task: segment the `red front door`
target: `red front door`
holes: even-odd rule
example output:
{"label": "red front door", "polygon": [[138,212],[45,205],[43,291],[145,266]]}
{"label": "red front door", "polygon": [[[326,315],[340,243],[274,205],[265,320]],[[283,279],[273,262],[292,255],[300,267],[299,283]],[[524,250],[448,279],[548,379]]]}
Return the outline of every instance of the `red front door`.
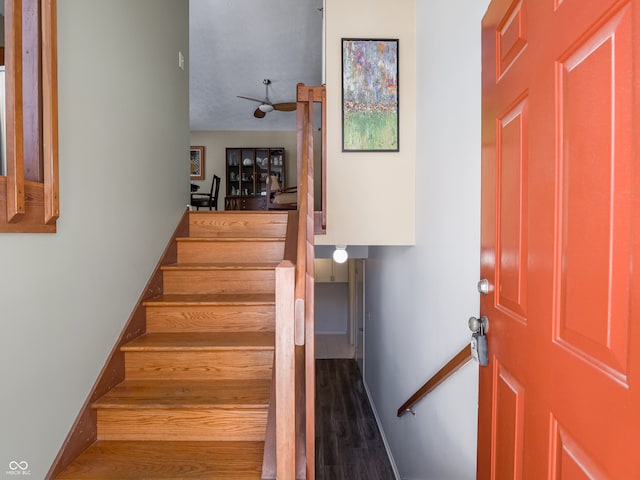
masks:
{"label": "red front door", "polygon": [[483,20],[483,70],[482,237],[481,272],[492,288],[481,300],[481,314],[488,316],[489,366],[481,367],[478,443],[478,479],[640,479],[640,211],[640,0],[493,0]]}

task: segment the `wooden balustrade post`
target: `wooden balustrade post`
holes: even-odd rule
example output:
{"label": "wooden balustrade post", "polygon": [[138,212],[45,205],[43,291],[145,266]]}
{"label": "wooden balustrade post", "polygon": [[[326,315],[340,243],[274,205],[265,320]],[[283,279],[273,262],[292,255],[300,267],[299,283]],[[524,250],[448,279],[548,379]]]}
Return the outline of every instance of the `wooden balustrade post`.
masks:
{"label": "wooden balustrade post", "polygon": [[295,349],[294,296],[295,274],[295,266],[289,261],[283,260],[276,269],[276,321],[275,350],[276,386],[276,470],[278,480],[295,480],[296,472],[296,426]]}
{"label": "wooden balustrade post", "polygon": [[22,63],[22,0],[15,0],[11,2],[7,2],[5,14],[6,28],[9,33],[5,52],[6,72],[5,76],[6,88],[6,159],[7,174],[6,199],[6,218],[8,223],[14,223],[20,221],[26,213],[25,204],[25,185],[23,143],[23,87],[22,80],[23,76]]}
{"label": "wooden balustrade post", "polygon": [[59,207],[58,150],[58,96],[57,59],[57,0],[42,0],[43,31],[42,36],[44,40],[42,48],[42,66],[43,70],[42,81],[42,109],[43,135],[42,139],[44,187],[44,223],[49,225],[54,224],[60,214]]}

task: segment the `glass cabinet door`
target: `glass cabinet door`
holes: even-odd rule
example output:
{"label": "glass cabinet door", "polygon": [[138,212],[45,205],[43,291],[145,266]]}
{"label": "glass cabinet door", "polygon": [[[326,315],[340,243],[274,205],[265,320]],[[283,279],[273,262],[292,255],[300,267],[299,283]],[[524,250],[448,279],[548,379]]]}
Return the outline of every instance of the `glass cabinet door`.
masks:
{"label": "glass cabinet door", "polygon": [[271,176],[275,176],[280,187],[286,187],[285,160],[285,153],[284,148],[245,148],[240,147],[236,148],[228,147],[226,151],[226,195],[230,197],[244,196],[255,197],[264,197],[267,193],[267,188]]}
{"label": "glass cabinet door", "polygon": [[256,149],[256,175],[257,189],[258,195],[266,196],[267,185],[269,177],[269,173],[270,153],[269,149]]}
{"label": "glass cabinet door", "polygon": [[270,165],[270,174],[276,177],[281,188],[285,188],[284,157],[284,151],[281,149],[270,149],[270,156],[271,160]]}
{"label": "glass cabinet door", "polygon": [[237,194],[246,196],[255,194],[255,177],[254,173],[255,163],[255,153],[254,149],[242,149],[242,164],[241,169],[240,192]]}
{"label": "glass cabinet door", "polygon": [[240,149],[226,149],[227,186],[226,187],[228,196],[240,195],[240,179],[241,175],[240,168],[241,162]]}

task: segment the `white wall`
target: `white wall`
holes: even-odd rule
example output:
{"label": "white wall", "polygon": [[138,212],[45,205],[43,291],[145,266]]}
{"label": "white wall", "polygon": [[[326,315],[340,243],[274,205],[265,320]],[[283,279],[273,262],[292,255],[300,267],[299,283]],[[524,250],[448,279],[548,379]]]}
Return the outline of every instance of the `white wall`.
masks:
{"label": "white wall", "polygon": [[[415,65],[415,0],[348,0],[326,0],[325,16],[326,30],[327,138],[327,234],[316,236],[316,243],[320,245],[342,244],[353,245],[411,245],[414,241],[415,185],[413,181],[415,169],[416,110],[415,105],[416,86]],[[341,38],[399,38],[399,99],[400,151],[379,153],[369,152],[342,152],[341,106],[342,84]]]}
{"label": "white wall", "polygon": [[56,235],[0,234],[0,475],[6,470],[10,461],[28,461],[32,479],[44,478],[188,202],[188,149],[189,144],[188,73],[177,68],[178,50],[188,53],[188,3],[171,0],[58,0],[60,192],[61,214]]}
{"label": "white wall", "polygon": [[347,334],[349,325],[349,292],[348,283],[315,283],[315,316],[316,334]]}
{"label": "white wall", "polygon": [[480,125],[481,19],[489,0],[433,0],[428,2],[417,0],[416,18],[417,32],[417,108],[416,173],[416,247],[370,247],[366,271],[367,303],[365,378],[401,476],[408,479],[461,480],[475,478],[477,407],[477,365],[470,363],[416,406],[416,417],[409,414],[398,419],[395,412],[405,400],[469,341],[468,316],[478,314],[479,300],[475,287],[479,273],[480,211]]}

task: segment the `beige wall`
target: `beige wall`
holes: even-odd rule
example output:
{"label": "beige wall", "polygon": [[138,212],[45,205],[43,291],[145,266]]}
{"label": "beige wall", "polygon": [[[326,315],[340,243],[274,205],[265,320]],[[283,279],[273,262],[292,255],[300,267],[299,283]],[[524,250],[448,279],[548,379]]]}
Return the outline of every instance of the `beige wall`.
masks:
{"label": "beige wall", "polygon": [[[250,148],[261,147],[285,147],[286,163],[287,186],[296,186],[297,164],[297,152],[296,131],[192,131],[191,136],[191,145],[201,145],[205,147],[205,180],[193,182],[201,186],[200,192],[207,192],[211,185],[212,178],[215,173],[222,178],[218,206],[221,211],[224,207],[224,199],[226,191],[225,149],[229,147],[246,147]],[[318,139],[315,143],[317,148],[321,147]],[[319,150],[315,153],[318,158],[320,154]]]}
{"label": "beige wall", "polygon": [[44,478],[183,212],[188,200],[188,74],[177,67],[178,50],[188,53],[188,3],[169,0],[58,0],[60,194],[61,214],[56,235],[0,234],[0,477],[11,461],[27,461],[33,480]]}
{"label": "beige wall", "polygon": [[[326,0],[325,17],[327,108],[327,234],[316,236],[316,245],[344,244],[349,245],[412,245],[415,241],[415,232],[416,92],[416,59],[415,0],[396,0],[390,9],[388,0]],[[400,151],[379,153],[359,152],[342,153],[341,100],[342,85],[341,52],[342,37],[381,38],[398,38],[399,42]],[[294,185],[295,132],[191,132],[191,145],[204,145],[206,153],[205,181],[201,182],[205,189],[211,186],[212,166],[223,178],[219,207],[224,206],[224,148],[231,146],[286,146],[288,159],[287,184]]]}
{"label": "beige wall", "polygon": [[[316,236],[316,244],[379,245],[409,245],[414,243],[416,132],[415,126],[416,74],[415,66],[416,44],[415,17],[415,0],[395,0],[391,6],[388,0],[326,0],[326,46],[327,124],[327,236]],[[356,152],[342,153],[341,106],[342,83],[341,56],[341,39],[345,37],[368,38],[399,38],[399,75],[400,151],[380,153]]]}
{"label": "beige wall", "polygon": [[193,182],[202,186],[200,192],[207,192],[211,185],[213,174],[220,176],[222,180],[220,190],[218,207],[221,211],[224,207],[224,199],[226,191],[225,149],[229,147],[284,147],[286,152],[286,164],[287,186],[296,185],[296,133],[284,131],[207,131],[203,132],[191,132],[191,145],[203,145],[205,149],[205,180]]}

